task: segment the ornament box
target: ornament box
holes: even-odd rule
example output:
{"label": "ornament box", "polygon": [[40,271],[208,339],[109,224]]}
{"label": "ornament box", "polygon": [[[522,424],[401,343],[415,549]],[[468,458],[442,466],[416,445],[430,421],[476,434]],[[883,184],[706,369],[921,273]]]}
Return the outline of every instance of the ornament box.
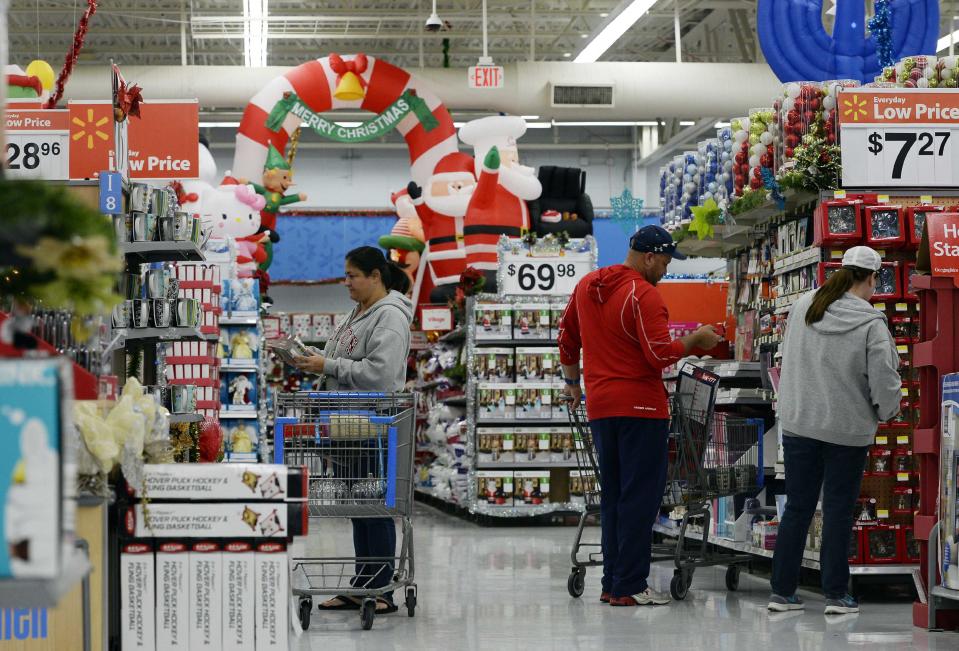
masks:
{"label": "ornament box", "polygon": [[858,201],[846,200],[829,200],[821,203],[817,212],[814,227],[814,245],[819,246],[844,245],[850,246],[861,243],[864,237],[862,219],[862,203]]}
{"label": "ornament box", "polygon": [[881,205],[865,206],[864,211],[864,216],[866,232],[866,242],[870,247],[881,249],[898,248],[904,246],[906,242],[906,232],[903,208],[895,205],[879,204]]}

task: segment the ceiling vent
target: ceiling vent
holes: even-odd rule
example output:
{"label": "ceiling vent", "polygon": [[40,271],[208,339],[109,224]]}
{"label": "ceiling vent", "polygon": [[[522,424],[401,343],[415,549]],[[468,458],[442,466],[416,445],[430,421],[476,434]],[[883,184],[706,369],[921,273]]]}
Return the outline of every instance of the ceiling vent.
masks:
{"label": "ceiling vent", "polygon": [[614,84],[595,85],[579,84],[551,84],[551,107],[605,107],[610,108],[614,107]]}

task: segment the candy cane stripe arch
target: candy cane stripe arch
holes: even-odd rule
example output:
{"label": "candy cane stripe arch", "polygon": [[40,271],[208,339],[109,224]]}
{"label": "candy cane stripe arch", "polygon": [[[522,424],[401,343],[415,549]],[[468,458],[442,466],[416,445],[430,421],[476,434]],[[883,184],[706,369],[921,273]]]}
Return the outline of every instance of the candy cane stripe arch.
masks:
{"label": "candy cane stripe arch", "polygon": [[[379,114],[408,89],[412,89],[424,100],[439,124],[427,133],[414,114],[410,113],[396,127],[408,144],[411,167],[411,178],[422,186],[432,173],[436,163],[444,156],[457,150],[457,136],[451,115],[437,96],[409,73],[387,62],[365,56],[365,70],[358,74],[366,91],[361,99],[343,100],[335,96],[339,76],[331,66],[331,59],[336,60],[334,55],[298,65],[271,81],[251,99],[245,110],[237,135],[232,173],[236,177],[259,179],[266,159],[268,144],[272,144],[283,153],[291,135],[301,123],[300,119],[291,113],[286,118],[280,130],[275,133],[266,127],[267,116],[286,92],[292,91],[316,113],[340,109],[364,110]],[[346,62],[359,61],[362,54]]]}

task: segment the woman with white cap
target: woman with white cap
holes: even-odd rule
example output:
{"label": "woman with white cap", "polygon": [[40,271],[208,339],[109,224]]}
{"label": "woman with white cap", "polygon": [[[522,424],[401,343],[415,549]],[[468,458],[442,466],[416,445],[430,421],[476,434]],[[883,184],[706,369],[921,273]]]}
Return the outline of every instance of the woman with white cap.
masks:
{"label": "woman with white cap", "polygon": [[808,529],[822,491],[823,528],[820,561],[826,614],[858,613],[859,605],[848,593],[848,549],[855,508],[868,451],[880,422],[890,420],[899,412],[901,383],[898,354],[884,315],[870,304],[881,267],[881,256],[870,247],[858,246],[846,251],[841,265],[820,288],[801,297],[791,311],[782,348],[782,374],[778,396],[778,412],[783,435],[787,503],[778,530],[771,583],[772,593],[767,609],[778,612],[804,609],[796,591]]}

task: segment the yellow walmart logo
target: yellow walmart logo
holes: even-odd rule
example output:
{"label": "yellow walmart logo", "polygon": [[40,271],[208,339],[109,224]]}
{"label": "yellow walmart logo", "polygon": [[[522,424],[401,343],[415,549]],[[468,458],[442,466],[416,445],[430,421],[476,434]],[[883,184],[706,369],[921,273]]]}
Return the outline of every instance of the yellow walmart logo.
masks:
{"label": "yellow walmart logo", "polygon": [[72,118],[73,123],[82,129],[71,136],[72,140],[77,141],[86,136],[87,149],[94,149],[94,136],[106,142],[110,136],[107,132],[100,131],[100,127],[109,122],[109,117],[103,117],[94,123],[94,113],[93,109],[87,109],[87,116],[85,121],[77,117]]}
{"label": "yellow walmart logo", "polygon": [[844,99],[842,103],[845,108],[843,111],[843,117],[850,118],[854,121],[858,121],[861,117],[865,117],[867,114],[865,107],[866,107],[866,99],[860,99],[857,94],[853,94],[852,99]]}

